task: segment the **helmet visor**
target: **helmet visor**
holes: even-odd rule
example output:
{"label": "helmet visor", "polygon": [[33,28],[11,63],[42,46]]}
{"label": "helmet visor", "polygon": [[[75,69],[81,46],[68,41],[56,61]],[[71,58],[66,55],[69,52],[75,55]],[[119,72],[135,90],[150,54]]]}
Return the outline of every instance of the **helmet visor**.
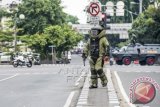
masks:
{"label": "helmet visor", "polygon": [[99,36],[98,35],[98,30],[91,30],[91,34],[95,37]]}

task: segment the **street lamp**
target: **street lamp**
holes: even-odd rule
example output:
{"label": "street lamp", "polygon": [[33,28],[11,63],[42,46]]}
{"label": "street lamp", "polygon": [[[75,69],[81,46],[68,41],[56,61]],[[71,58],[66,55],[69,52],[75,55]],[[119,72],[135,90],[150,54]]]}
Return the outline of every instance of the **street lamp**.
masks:
{"label": "street lamp", "polygon": [[139,15],[135,13],[134,14],[133,12],[126,9],[123,9],[128,12],[129,12],[131,17],[132,22],[133,24],[134,19],[133,18],[133,14],[135,15]]}
{"label": "street lamp", "polygon": [[15,10],[16,11],[14,17],[14,27],[13,25],[14,32],[13,37],[14,35],[14,52],[18,51],[17,50],[17,36],[16,38],[17,34],[16,29],[17,28],[17,24],[20,19],[25,19],[25,15],[24,14],[20,14],[18,18],[17,13],[18,11],[17,6],[18,6],[16,2],[14,0],[10,5],[11,10]]}

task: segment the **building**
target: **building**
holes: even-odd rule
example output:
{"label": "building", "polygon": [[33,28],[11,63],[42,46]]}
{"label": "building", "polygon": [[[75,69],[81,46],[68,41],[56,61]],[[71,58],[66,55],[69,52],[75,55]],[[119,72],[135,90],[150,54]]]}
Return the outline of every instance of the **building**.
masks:
{"label": "building", "polygon": [[[132,25],[131,23],[125,23],[123,24],[107,24],[111,27],[110,28],[109,30],[106,30],[106,34],[119,34],[119,38],[122,39],[128,39],[129,38],[128,34],[128,30],[131,29]],[[73,24],[72,27],[80,33],[86,35],[87,35],[89,31],[93,26],[94,25],[84,24]]]}

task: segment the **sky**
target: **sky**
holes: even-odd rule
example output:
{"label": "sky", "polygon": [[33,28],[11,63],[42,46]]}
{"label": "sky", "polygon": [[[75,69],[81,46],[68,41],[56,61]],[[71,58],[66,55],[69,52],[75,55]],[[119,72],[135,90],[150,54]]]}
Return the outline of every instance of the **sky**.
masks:
{"label": "sky", "polygon": [[[61,5],[65,7],[63,10],[64,12],[74,16],[77,16],[79,20],[79,21],[81,24],[85,24],[87,19],[87,16],[85,12],[83,11],[88,4],[89,4],[89,0],[62,0],[62,4]],[[20,1],[18,0],[2,0],[2,3],[5,4],[11,3],[13,1]]]}
{"label": "sky", "polygon": [[71,15],[76,16],[79,18],[79,22],[82,24],[85,24],[87,19],[87,16],[85,12],[84,11],[85,7],[89,4],[89,0],[62,0],[62,6],[66,7],[64,8],[64,12],[65,12]]}
{"label": "sky", "polygon": [[2,0],[2,4],[4,5],[12,3],[14,1],[18,2],[20,0]]}

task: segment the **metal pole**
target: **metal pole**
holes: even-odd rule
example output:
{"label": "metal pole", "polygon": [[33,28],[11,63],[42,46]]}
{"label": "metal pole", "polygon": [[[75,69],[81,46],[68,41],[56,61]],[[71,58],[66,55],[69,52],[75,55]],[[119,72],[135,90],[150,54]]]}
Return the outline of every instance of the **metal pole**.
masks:
{"label": "metal pole", "polygon": [[139,14],[143,13],[142,12],[142,10],[143,6],[142,6],[143,4],[143,0],[139,0]]}
{"label": "metal pole", "polygon": [[132,12],[129,12],[131,16],[132,23],[133,25],[133,19],[134,21],[133,16]]}
{"label": "metal pole", "polygon": [[54,64],[56,64],[56,56],[55,47],[53,48],[54,56]]}
{"label": "metal pole", "polygon": [[17,48],[17,37],[16,39],[17,34],[16,30],[17,24],[17,14],[16,12],[14,19],[15,17],[14,22],[14,35],[13,33],[14,39],[14,51],[16,54]]}
{"label": "metal pole", "polygon": [[52,64],[54,64],[54,58],[53,47],[52,48]]}
{"label": "metal pole", "polygon": [[123,9],[130,13],[132,24],[133,22],[134,19],[133,18],[133,13],[130,11],[126,9]]}

